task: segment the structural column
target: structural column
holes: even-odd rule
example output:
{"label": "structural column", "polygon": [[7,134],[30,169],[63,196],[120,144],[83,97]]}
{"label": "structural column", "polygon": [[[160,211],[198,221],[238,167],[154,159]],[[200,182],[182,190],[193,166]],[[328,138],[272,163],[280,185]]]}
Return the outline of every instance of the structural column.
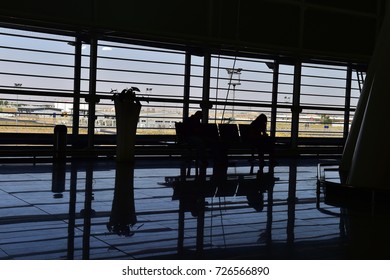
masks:
{"label": "structural column", "polygon": [[382,29],[368,70],[365,82],[348,139],[345,148],[340,166],[340,170],[345,173],[346,184],[357,187],[381,189],[390,189],[388,174],[390,169],[390,148],[386,134],[390,127],[388,113],[390,101],[390,89],[388,65],[390,64],[390,22],[389,6],[386,15],[382,25]]}

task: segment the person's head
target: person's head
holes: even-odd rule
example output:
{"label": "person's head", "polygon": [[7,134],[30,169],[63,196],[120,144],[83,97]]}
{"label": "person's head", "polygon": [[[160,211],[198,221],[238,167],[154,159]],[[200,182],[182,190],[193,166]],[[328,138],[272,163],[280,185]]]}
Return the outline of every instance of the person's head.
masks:
{"label": "person's head", "polygon": [[265,114],[261,114],[259,117],[260,126],[260,130],[264,132],[267,130],[267,118]]}
{"label": "person's head", "polygon": [[203,116],[203,115],[202,111],[197,111],[193,114],[193,118],[197,119],[202,120]]}
{"label": "person's head", "polygon": [[262,113],[263,114],[261,114],[255,119],[253,123],[262,131],[265,132],[267,127],[267,117],[266,115]]}
{"label": "person's head", "polygon": [[262,113],[263,114],[261,114],[257,117],[260,123],[265,123],[266,125],[267,121],[267,116],[266,115]]}

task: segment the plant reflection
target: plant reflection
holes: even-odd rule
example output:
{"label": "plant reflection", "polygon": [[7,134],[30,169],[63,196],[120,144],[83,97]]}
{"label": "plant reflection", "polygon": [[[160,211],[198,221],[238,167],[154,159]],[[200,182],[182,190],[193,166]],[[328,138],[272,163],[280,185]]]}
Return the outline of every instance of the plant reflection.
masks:
{"label": "plant reflection", "polygon": [[132,230],[133,226],[137,223],[137,219],[135,210],[134,195],[134,168],[133,163],[123,162],[117,162],[116,169],[114,196],[113,200],[111,213],[109,221],[107,224],[107,228],[110,233],[114,233],[123,236],[131,236],[135,234]]}

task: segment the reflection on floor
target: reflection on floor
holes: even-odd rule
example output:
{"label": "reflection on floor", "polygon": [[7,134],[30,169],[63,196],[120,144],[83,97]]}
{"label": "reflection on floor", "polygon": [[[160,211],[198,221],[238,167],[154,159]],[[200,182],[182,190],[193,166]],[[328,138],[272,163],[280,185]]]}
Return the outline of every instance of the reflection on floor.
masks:
{"label": "reflection on floor", "polygon": [[378,212],[366,207],[350,209],[329,205],[317,200],[317,165],[325,159],[281,159],[273,170],[266,169],[264,174],[251,173],[249,165],[238,160],[230,166],[226,176],[220,176],[208,168],[195,177],[193,170],[190,175],[181,166],[180,161],[171,159],[155,160],[139,159],[134,166],[118,165],[113,161],[77,161],[60,164],[3,163],[0,170],[0,259],[257,259],[355,259],[390,258],[389,220],[387,211]]}

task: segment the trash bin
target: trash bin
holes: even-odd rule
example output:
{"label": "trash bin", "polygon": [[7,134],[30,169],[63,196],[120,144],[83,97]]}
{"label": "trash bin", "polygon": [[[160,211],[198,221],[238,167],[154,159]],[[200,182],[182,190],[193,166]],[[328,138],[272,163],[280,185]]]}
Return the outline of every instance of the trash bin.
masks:
{"label": "trash bin", "polygon": [[67,127],[64,125],[56,125],[54,129],[54,135],[53,152],[53,156],[54,160],[65,160],[66,158],[67,135]]}
{"label": "trash bin", "polygon": [[61,160],[57,161],[53,161],[52,171],[52,191],[54,195],[52,196],[55,198],[61,198],[63,197],[62,193],[65,191],[66,179],[66,162]]}

